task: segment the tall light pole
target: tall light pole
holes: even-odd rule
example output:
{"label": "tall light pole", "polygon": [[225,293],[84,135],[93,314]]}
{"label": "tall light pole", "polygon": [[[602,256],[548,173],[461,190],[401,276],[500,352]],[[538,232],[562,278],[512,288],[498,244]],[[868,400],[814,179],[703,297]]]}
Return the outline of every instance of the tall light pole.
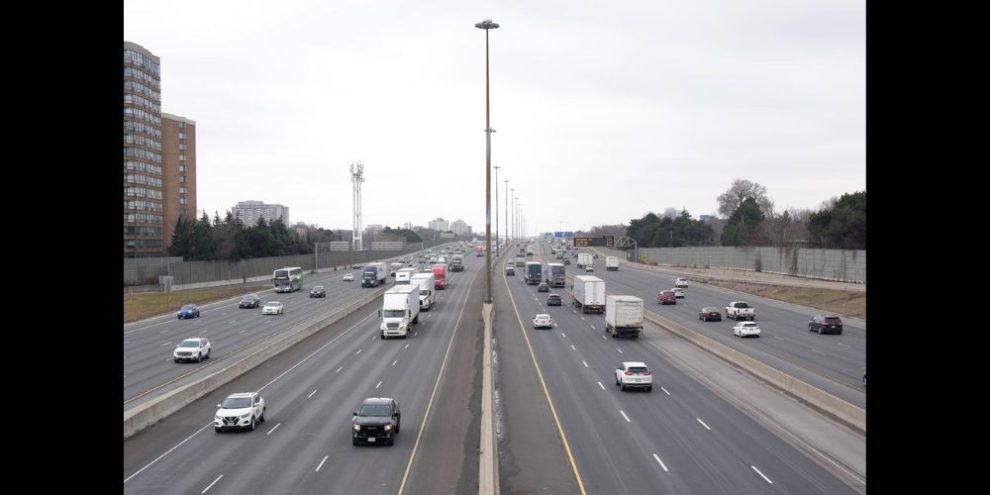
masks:
{"label": "tall light pole", "polygon": [[491,138],[489,92],[489,65],[488,42],[488,31],[491,29],[496,29],[500,26],[489,19],[484,20],[486,21],[474,24],[476,28],[485,30],[486,36],[486,126],[485,130],[486,134],[486,293],[484,302],[491,303],[491,238],[490,234],[491,220],[491,209],[490,192],[491,176],[490,172],[491,166]]}
{"label": "tall light pole", "polygon": [[515,201],[514,188],[509,189],[512,193],[511,199],[512,209],[512,224],[511,222],[512,227],[509,231],[514,241],[517,237],[515,234]]}
{"label": "tall light pole", "polygon": [[505,201],[506,207],[506,215],[505,215],[507,226],[507,244],[510,236],[509,224],[508,226],[509,219],[508,210],[509,203],[508,186],[509,180],[505,180],[505,187],[506,203]]}
{"label": "tall light pole", "polygon": [[498,194],[497,190],[498,174],[498,170],[502,167],[498,166],[494,166],[495,172],[495,176],[496,200],[495,205],[496,227],[496,246],[495,255],[497,259],[499,251],[498,248],[500,238],[499,233],[498,208]]}

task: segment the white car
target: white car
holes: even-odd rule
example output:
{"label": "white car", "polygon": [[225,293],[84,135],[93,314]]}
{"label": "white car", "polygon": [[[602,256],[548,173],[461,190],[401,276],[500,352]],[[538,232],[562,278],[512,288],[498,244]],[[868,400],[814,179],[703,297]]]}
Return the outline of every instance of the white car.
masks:
{"label": "white car", "polygon": [[585,270],[587,272],[593,272],[594,270],[593,266],[589,264],[590,265],[586,265]]}
{"label": "white car", "polygon": [[687,288],[688,286],[688,281],[686,278],[680,277],[682,278],[677,278],[675,281],[675,287],[680,288]]}
{"label": "white car", "polygon": [[237,393],[229,395],[222,404],[218,404],[214,422],[215,431],[220,432],[226,429],[234,429],[247,428],[254,431],[257,424],[265,422],[265,413],[266,407],[264,399],[256,392],[250,393]]}
{"label": "white car", "polygon": [[652,385],[653,381],[652,372],[643,362],[622,362],[620,367],[615,370],[616,385],[620,387],[620,390],[624,391],[629,388],[644,388],[648,391],[652,391]]}
{"label": "white car", "polygon": [[547,314],[538,314],[533,320],[533,324],[534,328],[553,328],[553,321],[551,317]]}
{"label": "white car", "polygon": [[755,322],[738,322],[733,328],[733,334],[739,337],[743,337],[752,336],[759,337],[760,333],[760,329]]}
{"label": "white car", "polygon": [[282,303],[275,301],[271,301],[266,303],[263,307],[262,314],[265,315],[278,315],[283,314],[284,307]]}
{"label": "white car", "polygon": [[354,281],[354,276],[352,273],[348,273],[344,275],[343,274],[342,280],[345,281]]}
{"label": "white car", "polygon": [[671,289],[670,290],[674,292],[675,296],[675,298],[683,298],[685,297],[685,293],[682,288],[676,287]]}
{"label": "white car", "polygon": [[211,351],[211,344],[207,338],[189,338],[184,340],[177,346],[173,352],[173,361],[177,363],[181,361],[194,361],[199,362],[205,359],[208,359]]}

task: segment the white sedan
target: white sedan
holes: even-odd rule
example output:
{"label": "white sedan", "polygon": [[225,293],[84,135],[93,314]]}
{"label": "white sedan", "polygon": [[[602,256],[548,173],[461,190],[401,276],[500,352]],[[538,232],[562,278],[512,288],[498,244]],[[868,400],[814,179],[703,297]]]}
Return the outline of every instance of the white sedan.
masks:
{"label": "white sedan", "polygon": [[675,281],[675,287],[682,288],[687,288],[688,286],[688,281],[686,278],[680,277],[682,278],[677,278]]}
{"label": "white sedan", "polygon": [[279,315],[283,314],[284,308],[282,303],[275,301],[271,301],[266,303],[263,307],[262,314],[265,315]]}
{"label": "white sedan", "polygon": [[684,298],[685,294],[684,290],[678,287],[676,287],[671,289],[674,293],[675,294],[675,298]]}
{"label": "white sedan", "polygon": [[553,328],[553,321],[551,317],[547,314],[538,314],[533,320],[533,324],[534,328]]}
{"label": "white sedan", "polygon": [[354,281],[354,276],[352,273],[348,273],[344,275],[343,274],[342,280],[345,281]]}
{"label": "white sedan", "polygon": [[750,336],[759,337],[760,333],[760,329],[755,322],[738,322],[733,328],[733,334],[739,337],[745,337]]}

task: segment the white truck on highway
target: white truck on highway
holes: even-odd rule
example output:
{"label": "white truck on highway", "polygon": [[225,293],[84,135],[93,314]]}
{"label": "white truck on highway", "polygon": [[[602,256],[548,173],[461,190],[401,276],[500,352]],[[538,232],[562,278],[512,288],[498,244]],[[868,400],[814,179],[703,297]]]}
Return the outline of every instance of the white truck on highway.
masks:
{"label": "white truck on highway", "polygon": [[746,320],[755,321],[755,309],[746,302],[739,301],[729,302],[729,305],[725,308],[726,314],[726,319],[731,318],[737,320]]}
{"label": "white truck on highway", "polygon": [[434,296],[435,292],[435,280],[432,273],[417,273],[411,276],[411,285],[419,287],[419,302],[421,311],[427,311],[431,309],[435,300]]}
{"label": "white truck on highway", "polygon": [[413,324],[418,323],[418,316],[420,311],[419,296],[419,287],[410,285],[394,286],[384,293],[383,306],[380,315],[382,319],[380,325],[380,335],[382,339],[389,337],[407,337]]}
{"label": "white truck on highway", "polygon": [[644,304],[642,299],[634,296],[622,295],[610,295],[606,297],[605,318],[605,332],[611,334],[613,338],[626,335],[636,338],[642,333],[643,325]]}
{"label": "white truck on highway", "polygon": [[577,269],[584,269],[586,266],[594,264],[593,263],[592,253],[588,253],[580,252],[577,258]]}
{"label": "white truck on highway", "polygon": [[401,268],[396,272],[395,283],[397,285],[403,285],[410,284],[412,275],[416,274],[416,269],[412,268]]}
{"label": "white truck on highway", "polygon": [[617,256],[607,256],[605,260],[606,271],[617,271],[619,264],[619,260]]}
{"label": "white truck on highway", "polygon": [[574,277],[571,287],[572,304],[577,307],[581,308],[582,313],[601,313],[605,310],[606,297],[605,282],[597,277],[593,276],[579,275]]}

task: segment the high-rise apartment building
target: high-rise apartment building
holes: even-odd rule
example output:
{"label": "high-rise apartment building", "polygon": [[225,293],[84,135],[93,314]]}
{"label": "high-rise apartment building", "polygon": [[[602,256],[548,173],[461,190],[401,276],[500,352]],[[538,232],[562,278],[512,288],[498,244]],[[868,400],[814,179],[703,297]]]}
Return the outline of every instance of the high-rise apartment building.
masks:
{"label": "high-rise apartment building", "polygon": [[124,257],[162,256],[166,247],[163,228],[164,220],[161,111],[160,74],[160,59],[139,45],[125,41],[123,55],[124,74],[123,87],[123,127],[124,174],[123,181]]}
{"label": "high-rise apartment building", "polygon": [[465,223],[462,219],[458,219],[450,224],[450,230],[459,236],[471,235],[471,227]]}
{"label": "high-rise apartment building", "polygon": [[449,222],[441,217],[437,217],[436,219],[432,220],[428,223],[430,229],[441,232],[449,230]]}
{"label": "high-rise apartment building", "polygon": [[180,116],[162,113],[163,179],[163,196],[164,216],[163,235],[165,245],[170,246],[175,227],[179,218],[196,220],[196,143],[195,122]]}
{"label": "high-rise apartment building", "polygon": [[257,224],[259,218],[265,218],[267,224],[278,218],[281,218],[284,224],[289,225],[289,208],[283,205],[277,204],[266,204],[261,201],[242,201],[233,207],[233,216],[240,219],[246,227],[251,227]]}

